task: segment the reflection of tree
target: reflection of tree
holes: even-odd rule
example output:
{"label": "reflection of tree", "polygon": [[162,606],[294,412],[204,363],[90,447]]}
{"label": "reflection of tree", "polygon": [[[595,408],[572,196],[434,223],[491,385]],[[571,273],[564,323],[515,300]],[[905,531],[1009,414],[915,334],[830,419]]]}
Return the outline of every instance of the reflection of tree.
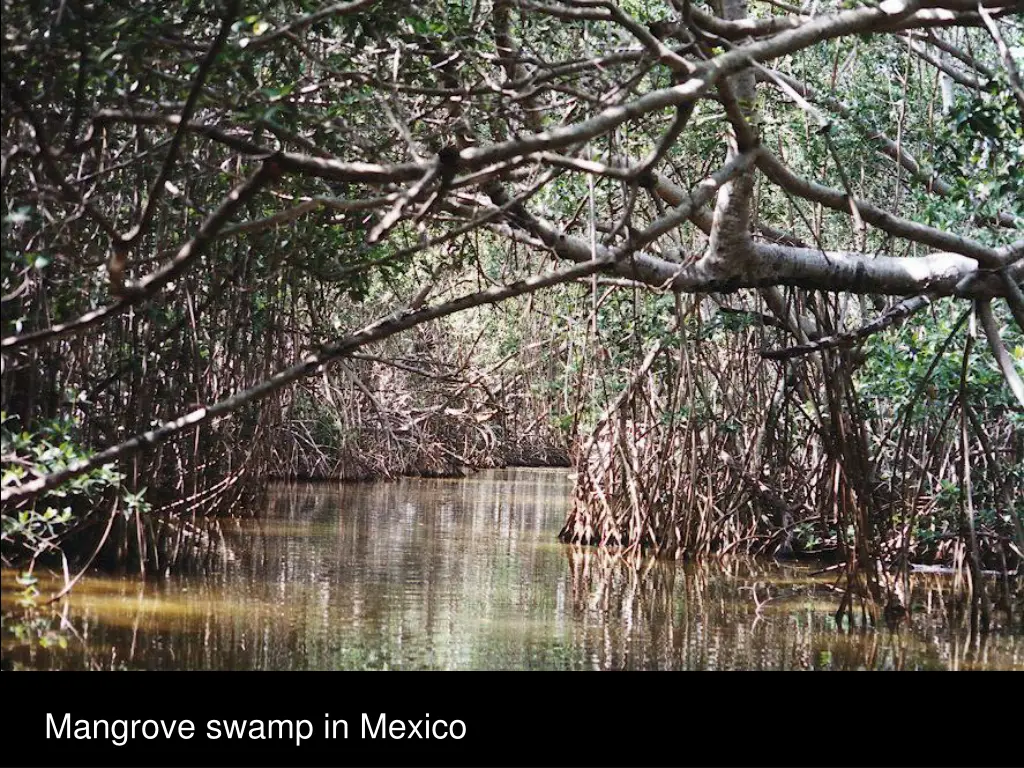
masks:
{"label": "reflection of tree", "polygon": [[[599,668],[772,669],[894,669],[992,664],[994,657],[989,644],[970,639],[967,598],[951,589],[951,581],[938,577],[912,580],[911,599],[915,608],[909,631],[897,632],[875,629],[857,618],[849,625],[837,625],[830,606],[835,606],[830,584],[808,576],[808,570],[745,558],[682,563],[597,548],[570,547],[565,549],[571,578],[572,609],[578,634],[573,639],[583,647],[583,655]],[[992,643],[998,648],[1014,647],[1013,637],[1005,634]],[[1012,631],[1012,622],[995,628],[1001,633]]]}
{"label": "reflection of tree", "polygon": [[1000,625],[984,646],[967,643],[964,610],[950,611],[951,580],[934,575],[912,580],[912,623],[900,634],[861,628],[838,629],[832,617],[836,600],[825,577],[810,577],[808,568],[736,557],[698,563],[620,555],[601,549],[559,545],[554,539],[568,500],[569,486],[562,472],[492,471],[462,480],[410,480],[384,484],[284,486],[271,490],[265,514],[256,520],[223,522],[221,556],[205,574],[177,575],[168,581],[89,577],[66,602],[66,620],[82,640],[69,635],[68,650],[39,648],[41,634],[59,628],[60,616],[46,614],[29,643],[14,640],[4,618],[4,655],[30,666],[279,669],[304,668],[629,668],[678,669],[903,668],[1019,664],[1019,641]]}

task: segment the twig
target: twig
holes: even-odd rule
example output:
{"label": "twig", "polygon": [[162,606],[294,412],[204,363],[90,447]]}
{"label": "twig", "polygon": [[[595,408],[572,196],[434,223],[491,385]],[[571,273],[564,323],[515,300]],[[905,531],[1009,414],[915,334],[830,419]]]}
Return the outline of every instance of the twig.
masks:
{"label": "twig", "polygon": [[818,351],[840,347],[849,347],[864,339],[889,327],[895,323],[916,313],[931,304],[937,298],[929,294],[922,294],[900,302],[871,322],[853,331],[822,338],[807,343],[776,350],[765,350],[760,353],[762,358],[774,360],[786,360]]}

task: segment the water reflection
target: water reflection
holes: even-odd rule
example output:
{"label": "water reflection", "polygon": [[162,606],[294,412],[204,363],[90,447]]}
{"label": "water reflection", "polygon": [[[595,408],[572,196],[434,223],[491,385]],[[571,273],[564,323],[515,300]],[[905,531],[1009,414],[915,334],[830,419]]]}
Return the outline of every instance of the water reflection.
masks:
{"label": "water reflection", "polygon": [[[897,634],[883,630],[838,630],[832,617],[837,602],[825,577],[811,577],[812,567],[741,560],[699,566],[641,559],[629,561],[596,550],[565,547],[554,539],[569,503],[570,484],[561,470],[498,470],[461,480],[405,480],[388,484],[284,486],[273,491],[263,518],[225,523],[221,545],[206,574],[173,576],[160,581],[89,576],[57,613],[42,609],[28,615],[17,607],[12,574],[4,572],[4,662],[27,667],[299,669],[488,668],[798,669],[995,667],[1024,669],[1024,645],[1019,629],[1004,629],[973,645],[953,628],[938,599],[933,610],[917,610],[911,627]],[[925,608],[943,581],[916,582],[915,602]]]}

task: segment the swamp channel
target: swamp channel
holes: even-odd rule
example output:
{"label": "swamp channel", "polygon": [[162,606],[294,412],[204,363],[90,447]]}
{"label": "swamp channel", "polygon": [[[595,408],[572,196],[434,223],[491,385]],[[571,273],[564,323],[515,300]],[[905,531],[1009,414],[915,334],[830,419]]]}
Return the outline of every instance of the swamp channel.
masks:
{"label": "swamp channel", "polygon": [[[557,535],[571,501],[572,486],[565,469],[506,469],[483,471],[462,479],[406,479],[386,483],[277,485],[271,490],[264,513],[253,518],[221,521],[204,566],[157,576],[87,574],[63,602],[27,609],[19,604],[18,572],[3,571],[3,659],[7,668],[83,669],[1024,669],[1024,634],[1018,618],[973,640],[949,605],[955,576],[923,573],[912,577],[911,619],[898,630],[863,625],[856,611],[850,624],[836,626],[836,574],[820,563],[734,557],[698,563],[617,556],[614,552],[559,543]],[[42,580],[42,595],[61,586]]]}

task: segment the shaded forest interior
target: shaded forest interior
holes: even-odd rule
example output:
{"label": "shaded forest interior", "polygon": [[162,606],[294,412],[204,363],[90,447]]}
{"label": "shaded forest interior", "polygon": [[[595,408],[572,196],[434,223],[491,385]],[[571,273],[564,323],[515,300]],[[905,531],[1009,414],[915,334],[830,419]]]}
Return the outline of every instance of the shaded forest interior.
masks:
{"label": "shaded forest interior", "polygon": [[913,569],[940,566],[957,572],[974,632],[1021,613],[1024,517],[1024,25],[1015,0],[828,0],[803,8],[772,0],[435,0],[431,2],[35,2],[4,0],[2,87],[2,532],[4,565],[58,569],[68,590],[79,572],[98,565],[162,572],[197,554],[224,516],[252,514],[271,479],[361,480],[462,473],[508,465],[565,466],[576,482],[562,540],[637,556],[700,557],[746,553],[830,561],[841,578],[836,610],[901,621]]}

